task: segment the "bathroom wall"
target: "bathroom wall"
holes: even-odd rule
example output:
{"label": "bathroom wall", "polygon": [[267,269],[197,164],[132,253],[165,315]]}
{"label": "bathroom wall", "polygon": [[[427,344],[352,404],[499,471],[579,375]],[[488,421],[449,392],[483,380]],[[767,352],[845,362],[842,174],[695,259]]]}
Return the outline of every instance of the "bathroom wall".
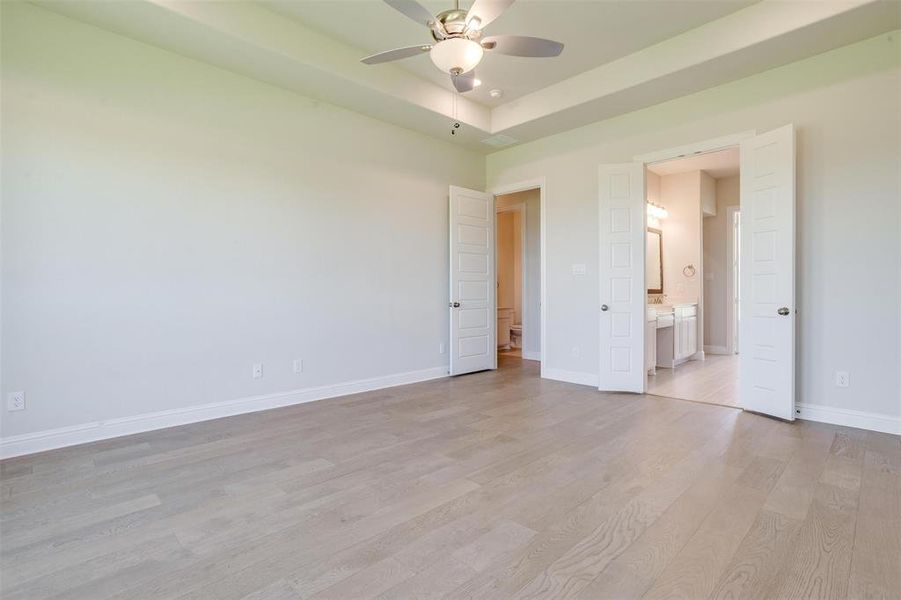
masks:
{"label": "bathroom wall", "polygon": [[717,214],[716,197],[716,180],[702,170],[699,174],[699,183],[700,205],[704,217],[709,217]]}
{"label": "bathroom wall", "polygon": [[[671,301],[697,301],[701,298],[702,288],[702,259],[701,246],[702,224],[700,201],[700,171],[660,176],[660,204],[666,208],[669,214],[667,218],[661,220],[659,228],[663,231],[664,293]],[[694,265],[697,273],[692,277],[686,277],[682,270],[688,265]]]}
{"label": "bathroom wall", "polygon": [[704,285],[704,340],[705,350],[715,352],[727,352],[727,332],[730,326],[727,317],[727,307],[731,300],[728,296],[727,284],[728,230],[731,226],[727,212],[727,207],[739,205],[739,176],[735,176],[716,180],[716,215],[703,219],[703,251],[705,280]]}
{"label": "bathroom wall", "polygon": [[652,203],[661,204],[660,193],[660,181],[661,177],[655,173],[649,170],[646,170],[646,193],[647,201]]}
{"label": "bathroom wall", "polygon": [[523,204],[525,209],[524,215],[526,235],[523,241],[525,245],[525,258],[523,284],[525,288],[525,303],[521,308],[521,317],[519,322],[523,324],[523,358],[540,359],[541,338],[540,313],[541,290],[540,255],[540,191],[535,189],[496,197],[496,203],[498,207]]}
{"label": "bathroom wall", "polygon": [[496,261],[497,267],[497,308],[514,308],[514,322],[521,322],[521,299],[522,295],[521,276],[521,219],[518,212],[498,212],[497,217],[497,233],[496,237],[497,251]]}

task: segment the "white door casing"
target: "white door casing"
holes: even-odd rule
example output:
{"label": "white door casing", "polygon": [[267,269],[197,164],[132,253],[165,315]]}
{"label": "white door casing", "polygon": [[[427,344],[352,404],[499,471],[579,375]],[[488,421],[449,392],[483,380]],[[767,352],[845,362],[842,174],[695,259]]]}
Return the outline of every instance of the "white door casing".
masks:
{"label": "white door casing", "polygon": [[646,218],[645,179],[644,164],[636,162],[631,163],[600,165],[599,170],[599,268],[600,308],[599,390],[644,393],[646,380],[644,368],[646,312],[645,263],[646,241],[645,236]]}
{"label": "white door casing", "polygon": [[792,421],[795,416],[795,134],[792,124],[740,142],[740,196],[741,200],[740,243],[740,403],[744,409]]}
{"label": "white door casing", "polygon": [[495,259],[495,212],[493,196],[483,192],[450,186],[449,202],[450,278],[449,283],[450,337],[450,376],[496,368],[496,306]]}

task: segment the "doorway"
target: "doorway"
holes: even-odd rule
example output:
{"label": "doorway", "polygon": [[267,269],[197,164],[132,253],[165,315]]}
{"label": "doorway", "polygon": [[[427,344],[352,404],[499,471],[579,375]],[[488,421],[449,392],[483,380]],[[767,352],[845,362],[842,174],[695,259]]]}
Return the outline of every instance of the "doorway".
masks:
{"label": "doorway", "polygon": [[495,243],[497,312],[496,317],[498,359],[508,358],[541,361],[541,191],[539,187],[495,195],[496,224]]}
{"label": "doorway", "polygon": [[510,329],[500,334],[510,336],[510,351],[515,343],[519,345],[518,356],[504,356],[504,360],[537,361],[542,378],[546,361],[546,190],[544,178],[500,186],[489,193],[455,186],[449,187],[449,299],[448,373],[453,376],[498,368],[497,267],[497,199],[503,208],[519,208],[520,215],[520,291],[508,302],[513,306],[519,297],[521,321],[516,323],[515,313],[510,316]]}
{"label": "doorway", "polygon": [[735,226],[740,210],[740,167],[738,146],[717,151],[654,163],[646,166],[647,221],[646,238],[647,303],[646,348],[647,390],[650,394],[728,406],[738,406],[739,386],[739,360],[734,348],[734,309],[740,288],[732,278],[738,258]]}
{"label": "doorway", "polygon": [[[665,206],[648,206],[646,191],[646,166],[739,147],[741,214],[737,220],[739,235],[739,301],[738,321],[740,349],[737,359],[739,375],[738,404],[743,409],[787,420],[795,419],[795,171],[796,144],[794,127],[790,124],[765,133],[745,132],[635,157],[631,163],[599,164],[598,211],[599,285],[600,307],[598,389],[604,391],[647,392],[648,353],[661,349],[660,343],[650,349],[648,321],[656,317],[648,302],[646,261],[648,212],[667,211]],[[703,256],[697,262],[678,259],[671,265],[684,278],[675,282],[672,290],[690,297],[671,304],[659,302],[673,311],[660,317],[673,323],[662,328],[659,318],[653,330],[670,329],[673,337],[653,363],[683,364],[704,359]],[[702,225],[703,214],[696,214],[695,230]],[[666,276],[665,256],[661,261],[662,277]],[[666,231],[658,246],[667,247]]]}

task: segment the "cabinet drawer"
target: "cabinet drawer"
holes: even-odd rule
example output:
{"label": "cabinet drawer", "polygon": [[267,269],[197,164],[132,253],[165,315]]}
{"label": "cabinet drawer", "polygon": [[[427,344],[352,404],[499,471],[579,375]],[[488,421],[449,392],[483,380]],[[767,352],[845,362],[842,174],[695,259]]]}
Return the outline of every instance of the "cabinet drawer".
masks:
{"label": "cabinet drawer", "polygon": [[666,315],[662,315],[657,317],[657,329],[673,326],[674,322],[674,318],[672,314],[668,314]]}
{"label": "cabinet drawer", "polygon": [[689,306],[687,307],[678,307],[674,308],[676,317],[681,318],[696,316],[697,312],[697,306]]}

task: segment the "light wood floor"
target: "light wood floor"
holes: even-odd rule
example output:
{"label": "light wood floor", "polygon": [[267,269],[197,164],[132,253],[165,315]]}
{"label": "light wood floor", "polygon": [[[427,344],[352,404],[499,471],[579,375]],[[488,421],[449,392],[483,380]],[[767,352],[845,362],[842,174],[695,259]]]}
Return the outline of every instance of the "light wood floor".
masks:
{"label": "light wood floor", "polygon": [[674,369],[656,368],[656,375],[648,375],[648,393],[668,397],[738,407],[739,366],[739,355],[707,355],[704,361],[689,361],[678,366]]}
{"label": "light wood floor", "polygon": [[805,422],[790,424],[722,407],[649,396],[605,395],[590,388],[538,379],[538,363],[503,357],[500,371],[435,381],[160,431],[2,462],[2,599],[47,598],[349,599],[366,598],[771,598],[897,598],[901,592],[901,441],[900,437]]}

